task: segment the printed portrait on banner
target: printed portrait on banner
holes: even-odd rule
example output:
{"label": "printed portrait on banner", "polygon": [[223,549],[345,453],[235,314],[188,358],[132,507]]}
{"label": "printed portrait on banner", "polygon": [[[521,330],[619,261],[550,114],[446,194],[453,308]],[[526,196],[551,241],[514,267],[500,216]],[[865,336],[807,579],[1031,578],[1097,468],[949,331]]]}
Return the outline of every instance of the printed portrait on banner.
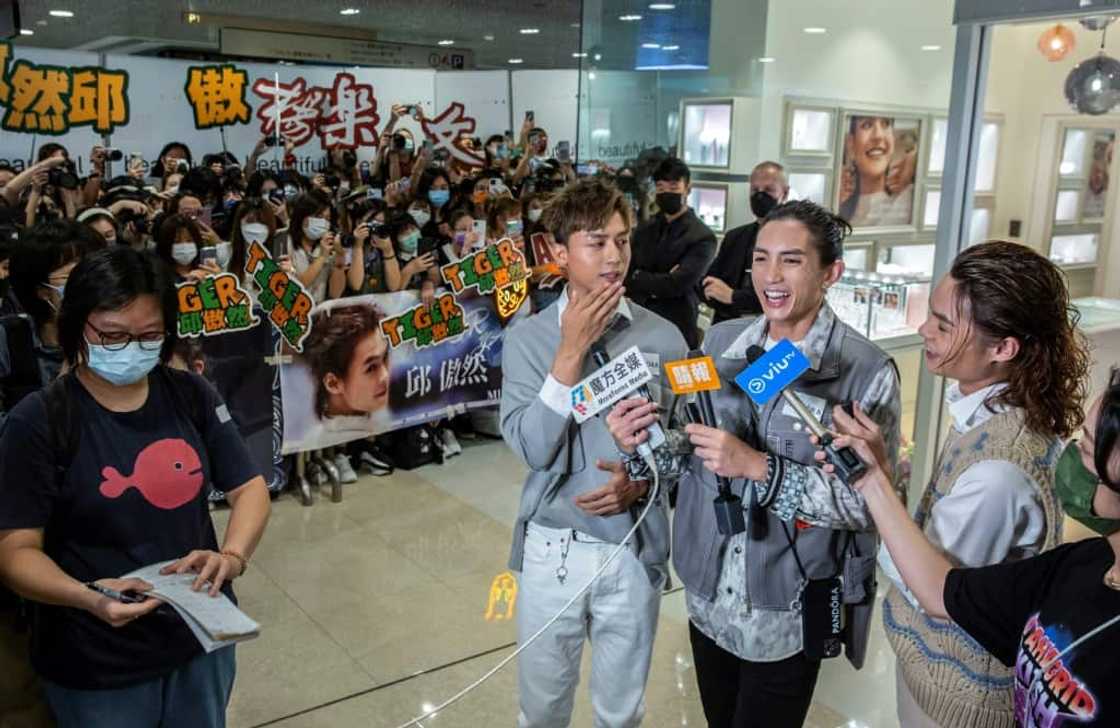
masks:
{"label": "printed portrait on banner", "polygon": [[440,291],[431,306],[422,304],[415,290],[338,299],[318,305],[312,311],[312,328],[302,351],[281,366],[285,453],[326,447],[438,419],[475,407],[496,406],[500,398],[502,341],[506,325],[529,313],[526,304],[507,321],[499,314],[494,296]]}

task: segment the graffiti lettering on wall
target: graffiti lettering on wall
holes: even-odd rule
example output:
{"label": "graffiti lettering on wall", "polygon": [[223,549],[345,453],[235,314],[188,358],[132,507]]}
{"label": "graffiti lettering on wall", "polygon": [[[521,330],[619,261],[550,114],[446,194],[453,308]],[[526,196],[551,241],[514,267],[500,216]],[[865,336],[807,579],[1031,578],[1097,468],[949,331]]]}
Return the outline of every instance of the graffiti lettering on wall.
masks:
{"label": "graffiti lettering on wall", "polygon": [[90,126],[98,133],[107,134],[129,121],[128,76],[126,71],[92,67],[68,67],[34,64],[22,59],[12,61],[12,46],[7,43],[0,43],[0,107],[5,111],[0,126],[7,131],[61,136],[75,127]]}
{"label": "graffiti lettering on wall", "polygon": [[230,272],[211,276],[198,281],[188,281],[177,285],[179,306],[178,323],[178,336],[185,337],[211,336],[244,330],[255,326],[260,321],[252,316],[251,300],[247,292],[241,289],[237,277]]}
{"label": "graffiti lettering on wall", "polygon": [[396,316],[382,320],[381,327],[392,348],[396,348],[410,342],[418,349],[437,344],[463,334],[468,330],[464,311],[452,294],[445,293],[437,297],[432,305],[421,304],[407,310]]}
{"label": "graffiti lettering on wall", "polygon": [[195,125],[198,130],[239,123],[246,124],[250,122],[250,110],[245,100],[245,92],[248,75],[246,71],[237,69],[231,64],[204,66],[192,66],[188,68],[187,79],[184,90],[194,112]]}
{"label": "graffiti lettering on wall", "polygon": [[287,84],[264,78],[257,79],[252,86],[253,93],[265,101],[256,111],[262,134],[269,135],[276,133],[277,118],[280,126],[279,133],[298,147],[310,141],[312,137],[319,135],[323,149],[353,147],[377,144],[377,125],[380,119],[372,85],[359,83],[352,74],[343,72],[336,75],[332,88],[309,86],[304,78],[299,77]]}
{"label": "graffiti lettering on wall", "polygon": [[311,321],[309,313],[315,304],[298,279],[289,275],[274,261],[269,253],[260,243],[254,242],[250,247],[245,269],[259,289],[258,301],[263,310],[269,312],[269,319],[280,332],[291,347],[297,351],[302,351],[303,342],[311,331]]}

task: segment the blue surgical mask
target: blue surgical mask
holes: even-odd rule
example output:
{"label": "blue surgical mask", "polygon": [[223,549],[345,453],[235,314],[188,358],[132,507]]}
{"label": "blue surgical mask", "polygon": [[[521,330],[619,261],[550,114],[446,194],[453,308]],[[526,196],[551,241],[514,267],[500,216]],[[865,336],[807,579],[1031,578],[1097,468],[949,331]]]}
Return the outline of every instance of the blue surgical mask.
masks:
{"label": "blue surgical mask", "polygon": [[[64,297],[65,283],[60,286],[55,286],[48,283],[44,283],[40,285],[55,291],[59,298],[59,308]],[[59,309],[54,306],[54,304],[47,300],[47,305],[57,312]]]}
{"label": "blue surgical mask", "polygon": [[162,343],[151,350],[141,348],[139,342],[133,340],[120,350],[111,350],[103,346],[87,342],[89,368],[99,376],[117,386],[124,386],[136,383],[150,373],[160,361]]}
{"label": "blue surgical mask", "polygon": [[414,230],[413,231],[399,238],[399,242],[402,252],[410,254],[414,254],[418,247],[418,243],[420,239],[420,235],[418,231]]}
{"label": "blue surgical mask", "polygon": [[449,201],[450,197],[450,191],[445,189],[431,189],[428,193],[428,197],[431,204],[437,207],[441,207]]}

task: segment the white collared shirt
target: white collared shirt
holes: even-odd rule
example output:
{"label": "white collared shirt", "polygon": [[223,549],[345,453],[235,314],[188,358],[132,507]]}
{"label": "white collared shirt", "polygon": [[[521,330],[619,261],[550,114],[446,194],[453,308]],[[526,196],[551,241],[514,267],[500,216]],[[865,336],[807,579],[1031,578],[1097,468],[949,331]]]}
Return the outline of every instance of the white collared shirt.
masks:
{"label": "white collared shirt", "polygon": [[[549,372],[542,386],[540,397],[549,408],[560,415],[566,417],[571,414],[571,386],[561,384]],[[558,323],[562,323],[562,316],[569,302],[568,289],[566,286],[555,304]],[[616,314],[629,321],[633,321],[633,314],[627,300],[624,296],[619,302]]]}
{"label": "white collared shirt", "polygon": [[[950,493],[936,502],[930,509],[927,534],[934,546],[946,553],[955,566],[976,567],[1020,560],[1038,554],[1044,545],[1046,534],[1045,513],[1032,480],[1021,468],[1007,461],[993,459],[974,463],[959,476]],[[1008,387],[1002,381],[965,396],[955,382],[946,391],[945,400],[955,433],[962,435],[982,425],[1007,408],[998,405],[988,406],[987,401]],[[879,564],[912,604],[918,606],[917,600],[906,587],[884,543],[879,552]]]}

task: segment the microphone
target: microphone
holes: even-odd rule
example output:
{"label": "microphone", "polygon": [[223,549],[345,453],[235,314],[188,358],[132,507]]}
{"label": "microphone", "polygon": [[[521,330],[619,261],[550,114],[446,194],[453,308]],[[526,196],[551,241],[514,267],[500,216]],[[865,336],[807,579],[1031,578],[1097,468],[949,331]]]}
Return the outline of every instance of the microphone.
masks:
{"label": "microphone", "polygon": [[[648,437],[644,442],[637,445],[637,450],[651,465],[654,461],[653,451],[665,445],[666,437],[659,421],[655,420],[647,429]],[[591,348],[591,352],[596,365],[601,368],[607,366],[611,360],[604,346],[600,341],[596,341]],[[648,386],[643,383],[632,392],[640,397],[652,402],[653,398]]]}
{"label": "microphone", "polygon": [[[781,395],[798,416],[818,439],[820,446],[823,450],[829,463],[833,465],[836,475],[847,484],[851,484],[866,472],[867,467],[851,447],[837,448],[833,446],[833,436],[804,404],[795,392],[790,391],[787,386],[782,386]],[[747,360],[753,364],[767,354],[762,346],[754,345],[747,349]]]}
{"label": "microphone", "polygon": [[[716,475],[719,496],[713,501],[718,531],[722,535],[729,536],[744,532],[746,528],[742,500],[732,492],[729,478]],[[714,412],[709,389],[701,389],[696,392],[699,416],[701,424],[714,429],[719,429],[718,422]],[[705,357],[702,351],[695,350],[688,353],[689,359],[699,359]]]}

